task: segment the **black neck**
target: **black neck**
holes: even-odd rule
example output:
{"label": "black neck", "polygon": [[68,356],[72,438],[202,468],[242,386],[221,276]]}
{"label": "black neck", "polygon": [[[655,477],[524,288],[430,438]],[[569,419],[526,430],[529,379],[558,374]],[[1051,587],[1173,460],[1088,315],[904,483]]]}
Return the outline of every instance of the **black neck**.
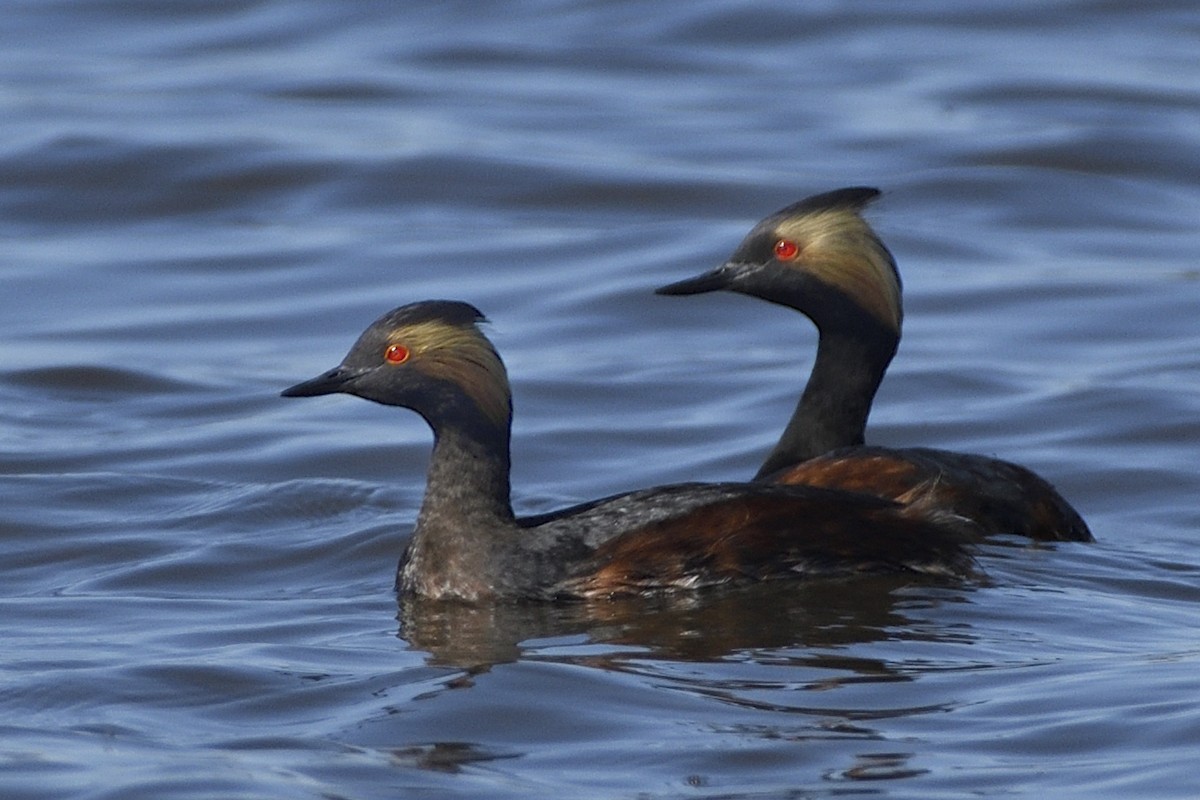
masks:
{"label": "black neck", "polygon": [[507,545],[507,535],[517,531],[510,499],[509,430],[475,420],[469,425],[441,424],[434,426],[435,443],[429,467],[426,490],[413,534],[401,566],[399,581],[400,588],[435,597],[447,592],[468,599],[488,596],[495,578],[497,553]]}
{"label": "black neck", "polygon": [[898,336],[875,324],[832,330],[821,330],[816,359],[806,387],[782,436],[757,473],[756,478],[762,478],[780,469],[809,459],[840,447],[862,444],[867,420],[874,397],[898,344]]}
{"label": "black neck", "polygon": [[486,522],[502,524],[513,522],[510,494],[510,467],[509,436],[507,431],[499,431],[488,425],[480,424],[473,427],[444,426],[435,431],[435,442],[429,466],[426,491],[418,520],[418,528],[426,524],[444,520],[460,528]]}

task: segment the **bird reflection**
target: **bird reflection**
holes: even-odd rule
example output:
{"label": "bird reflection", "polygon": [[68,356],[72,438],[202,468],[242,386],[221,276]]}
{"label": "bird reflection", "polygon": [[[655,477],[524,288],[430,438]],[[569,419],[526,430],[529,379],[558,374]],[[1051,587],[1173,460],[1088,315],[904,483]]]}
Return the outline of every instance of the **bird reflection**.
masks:
{"label": "bird reflection", "polygon": [[397,763],[431,771],[452,774],[458,773],[465,767],[473,764],[518,757],[518,754],[495,753],[479,745],[463,742],[436,742],[431,744],[415,745],[392,750],[392,757]]}
{"label": "bird reflection", "polygon": [[[713,734],[798,744],[853,740],[871,747],[826,775],[827,780],[844,783],[915,777],[921,773],[902,749],[886,750],[887,732],[875,720],[948,713],[954,704],[912,704],[890,691],[882,708],[839,693],[858,684],[907,684],[917,677],[905,660],[893,658],[895,641],[961,644],[972,640],[969,630],[928,622],[928,612],[944,603],[962,602],[972,587],[956,581],[910,580],[899,574],[840,580],[762,584],[723,590],[586,603],[471,604],[405,596],[398,603],[399,636],[414,649],[426,652],[428,664],[449,669],[440,686],[419,699],[448,701],[423,706],[424,717],[439,721],[428,729],[449,736],[393,750],[397,762],[429,771],[454,773],[478,763],[521,756],[523,747],[496,749],[487,740],[462,741],[462,725],[440,723],[462,712],[457,688],[488,696],[492,676],[511,693],[514,671],[505,679],[489,675],[493,667],[509,663],[555,663],[635,676],[638,685],[705,698],[729,712],[715,712],[709,723]],[[542,709],[542,719],[558,720],[562,712]],[[404,715],[404,730],[396,735],[406,738],[414,717]],[[686,779],[701,787],[708,777],[697,773]],[[388,730],[399,720],[390,715],[379,722]],[[728,718],[729,728],[712,722]],[[545,700],[554,707],[564,700]]]}
{"label": "bird reflection", "polygon": [[[899,629],[909,638],[959,635],[946,632],[924,632],[904,610],[937,602],[937,591],[955,582],[927,579],[914,583],[910,575],[881,575],[790,584],[774,583],[682,595],[666,595],[572,604],[520,603],[471,604],[402,596],[398,605],[399,636],[415,649],[428,652],[430,664],[454,667],[478,674],[493,665],[529,658],[557,660],[620,669],[632,658],[714,662],[750,650],[770,658],[769,651],[784,649],[834,648],[896,637]],[[875,676],[887,671],[883,663],[848,657],[845,653],[824,654],[828,658],[845,662],[832,667]],[[546,647],[545,640],[578,636],[579,646]]]}

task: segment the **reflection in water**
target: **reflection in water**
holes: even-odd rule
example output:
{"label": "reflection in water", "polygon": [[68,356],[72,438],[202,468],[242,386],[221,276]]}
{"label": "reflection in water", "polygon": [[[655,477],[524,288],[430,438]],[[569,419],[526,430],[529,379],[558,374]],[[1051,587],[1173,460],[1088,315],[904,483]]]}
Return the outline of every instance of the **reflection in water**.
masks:
{"label": "reflection in water", "polygon": [[415,597],[402,597],[398,603],[399,635],[415,648],[430,652],[430,664],[460,668],[475,672],[486,671],[491,665],[516,661],[522,654],[521,643],[529,639],[566,635],[581,632],[584,628],[579,606],[542,603],[516,604],[475,604]]}
{"label": "reflection in water", "polygon": [[826,774],[826,778],[833,780],[841,779],[863,781],[910,778],[925,774],[929,770],[911,767],[907,764],[913,757],[914,753],[875,753],[871,754],[861,754],[856,757],[856,764],[839,773]]}
{"label": "reflection in water", "polygon": [[460,772],[463,767],[467,765],[517,757],[517,754],[502,754],[490,752],[485,748],[465,742],[438,742],[426,745],[417,745],[395,749],[392,754],[397,765],[414,767],[427,770],[452,774]]}
{"label": "reflection in water", "polygon": [[[903,660],[886,656],[891,643],[955,647],[972,641],[969,631],[923,621],[929,608],[962,601],[973,588],[956,583],[913,580],[911,576],[869,576],[861,579],[762,584],[726,590],[591,603],[474,605],[405,598],[399,604],[399,633],[413,648],[429,652],[429,664],[455,669],[435,690],[421,694],[419,705],[371,726],[370,742],[387,743],[402,764],[434,772],[459,771],[479,762],[529,756],[534,750],[496,748],[489,728],[517,708],[546,726],[543,734],[553,739],[589,738],[584,732],[609,721],[621,730],[662,714],[674,720],[683,736],[719,737],[732,744],[730,759],[744,748],[795,764],[824,749],[840,766],[825,771],[823,779],[832,783],[909,779],[928,772],[910,763],[915,755],[893,745],[881,721],[940,715],[954,709],[935,698],[923,704],[912,691],[896,692],[890,685],[912,686],[916,679]],[[709,785],[710,776],[729,768],[723,755],[709,754],[677,778],[694,786]],[[565,668],[576,692],[568,702],[553,687]],[[492,709],[472,724],[460,720],[465,708]],[[859,654],[864,643],[885,648],[880,659]],[[415,730],[438,731],[433,741],[412,737]],[[614,697],[628,697],[629,709],[613,711]],[[646,696],[655,698],[647,708],[638,704]],[[564,713],[564,704],[583,713]]]}
{"label": "reflection in water", "polygon": [[[885,639],[904,629],[906,638],[961,636],[941,629],[921,632],[900,608],[925,604],[919,589],[936,585],[933,580],[915,584],[912,575],[885,575],[842,580],[835,579],[792,583],[768,583],[731,589],[574,604],[470,604],[403,597],[399,603],[400,636],[417,649],[429,651],[431,664],[478,670],[524,657],[556,658],[523,643],[555,637],[583,636],[591,643],[633,648],[641,660],[648,652],[660,660],[717,661],[741,652],[802,648],[830,648]],[[879,662],[868,662],[845,655],[824,653],[825,667],[878,677],[884,669]],[[621,670],[629,653],[605,647],[603,654],[570,655],[568,661]],[[770,663],[776,655],[757,653],[758,663]],[[788,661],[805,658],[804,653],[785,656]]]}

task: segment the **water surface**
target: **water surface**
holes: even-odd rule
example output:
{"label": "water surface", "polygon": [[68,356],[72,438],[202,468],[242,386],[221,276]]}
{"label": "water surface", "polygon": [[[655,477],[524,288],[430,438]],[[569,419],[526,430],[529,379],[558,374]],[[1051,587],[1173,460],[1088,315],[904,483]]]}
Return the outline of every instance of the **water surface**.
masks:
{"label": "water surface", "polygon": [[[1199,16],[1190,2],[914,3],[473,3],[89,2],[13,0],[0,33],[0,608],[6,645],[0,671],[0,793],[6,798],[714,797],[1195,797],[1200,727],[1200,561],[1196,541],[1200,265]],[[749,477],[783,425],[810,366],[816,335],[797,314],[738,297],[656,298],[651,289],[718,263],[758,218],[809,193],[865,182],[886,191],[869,215],[897,256],[906,283],[906,336],[871,417],[874,442],[967,449],[1026,463],[1053,480],[1087,517],[1099,542],[1043,547],[997,541],[979,556],[987,579],[966,585],[868,579],[583,607],[467,609],[395,602],[392,574],[422,491],[430,434],[416,416],[346,398],[285,402],[278,390],[333,365],[365,325],[391,306],[432,297],[462,298],[484,309],[515,384],[515,503],[528,512],[650,484]]]}

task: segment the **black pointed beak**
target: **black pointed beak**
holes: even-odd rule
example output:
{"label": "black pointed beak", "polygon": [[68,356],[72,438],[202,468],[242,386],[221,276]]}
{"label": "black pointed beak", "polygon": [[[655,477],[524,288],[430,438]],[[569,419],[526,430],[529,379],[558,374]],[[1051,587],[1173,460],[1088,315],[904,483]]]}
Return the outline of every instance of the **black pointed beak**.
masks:
{"label": "black pointed beak", "polygon": [[744,269],[744,265],[730,262],[715,269],[697,276],[660,287],[655,290],[656,295],[689,295],[710,292],[725,289],[729,289],[734,280]]}
{"label": "black pointed beak", "polygon": [[324,395],[348,391],[347,387],[353,380],[362,375],[366,371],[359,369],[354,369],[340,366],[309,380],[301,382],[282,391],[280,396],[287,397],[307,397]]}

